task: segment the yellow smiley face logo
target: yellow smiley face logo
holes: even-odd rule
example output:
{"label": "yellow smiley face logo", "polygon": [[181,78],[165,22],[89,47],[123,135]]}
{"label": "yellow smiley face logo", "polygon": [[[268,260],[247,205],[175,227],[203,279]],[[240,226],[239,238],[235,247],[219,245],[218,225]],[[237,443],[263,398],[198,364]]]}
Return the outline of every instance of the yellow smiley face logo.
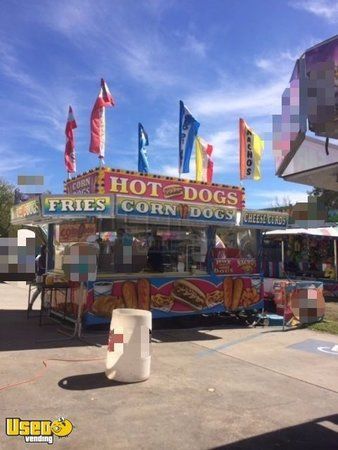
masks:
{"label": "yellow smiley face logo", "polygon": [[54,435],[58,436],[59,437],[63,437],[67,436],[71,433],[73,429],[73,425],[72,424],[68,419],[60,418],[58,419],[53,421],[51,425],[51,429]]}

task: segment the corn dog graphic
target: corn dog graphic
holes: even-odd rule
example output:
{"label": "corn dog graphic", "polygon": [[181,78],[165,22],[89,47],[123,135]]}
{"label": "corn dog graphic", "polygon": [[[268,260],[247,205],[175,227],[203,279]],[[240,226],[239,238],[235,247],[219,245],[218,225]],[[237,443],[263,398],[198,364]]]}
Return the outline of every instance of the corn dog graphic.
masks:
{"label": "corn dog graphic", "polygon": [[139,279],[137,282],[137,288],[138,300],[137,304],[139,309],[148,310],[150,309],[150,284],[149,280],[145,279]]}
{"label": "corn dog graphic", "polygon": [[188,218],[189,212],[189,206],[185,204],[180,204],[177,206],[177,210],[179,214],[180,218],[184,219]]}
{"label": "corn dog graphic", "polygon": [[234,310],[238,309],[242,295],[243,287],[243,280],[241,279],[236,279],[234,282],[233,294],[232,309],[233,310]]}
{"label": "corn dog graphic", "polygon": [[138,297],[137,296],[137,292],[135,284],[131,281],[125,281],[122,286],[122,293],[124,302],[127,308],[134,308],[136,309],[138,307],[137,302]]}
{"label": "corn dog graphic", "polygon": [[223,299],[224,307],[227,309],[231,309],[233,294],[233,282],[232,278],[225,278],[223,282],[223,294],[224,292]]}

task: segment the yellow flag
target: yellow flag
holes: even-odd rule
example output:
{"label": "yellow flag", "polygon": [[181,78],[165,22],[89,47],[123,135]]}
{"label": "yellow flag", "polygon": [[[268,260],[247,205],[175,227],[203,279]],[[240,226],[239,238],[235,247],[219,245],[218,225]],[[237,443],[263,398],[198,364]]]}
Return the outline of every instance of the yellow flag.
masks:
{"label": "yellow flag", "polygon": [[264,142],[258,135],[254,133],[253,147],[254,159],[254,174],[253,179],[256,180],[260,180],[261,178],[261,172],[260,168],[261,164],[261,160],[264,148]]}
{"label": "yellow flag", "polygon": [[197,136],[195,140],[196,161],[196,181],[203,181],[203,146],[199,136]]}
{"label": "yellow flag", "polygon": [[264,142],[246,123],[242,118],[239,121],[240,155],[240,179],[251,179],[256,181],[261,179],[261,172],[260,167],[264,146]]}
{"label": "yellow flag", "polygon": [[210,183],[212,182],[213,174],[213,168],[214,164],[211,158],[213,151],[213,146],[205,141],[198,135],[195,140],[196,160],[196,181],[200,181]]}

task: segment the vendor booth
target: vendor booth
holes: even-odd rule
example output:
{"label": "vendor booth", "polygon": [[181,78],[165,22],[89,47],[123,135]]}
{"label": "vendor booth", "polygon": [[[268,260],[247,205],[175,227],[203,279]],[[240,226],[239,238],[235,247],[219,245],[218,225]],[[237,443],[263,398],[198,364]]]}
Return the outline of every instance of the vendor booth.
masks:
{"label": "vendor booth", "polygon": [[[244,210],[245,202],[245,193],[242,187],[202,183],[174,178],[124,171],[101,167],[65,182],[65,195],[41,195],[39,211],[26,222],[31,224],[46,223],[50,224],[49,244],[53,252],[53,269],[46,274],[44,285],[57,288],[58,283],[66,288],[48,296],[51,304],[51,313],[72,320],[76,315],[79,302],[84,302],[83,322],[88,325],[109,321],[113,309],[124,307],[151,310],[154,318],[185,314],[210,313],[248,309],[260,309],[263,304],[263,289],[260,251],[261,247],[261,230],[286,227],[288,216],[282,213]],[[86,283],[85,299],[80,298],[78,285],[67,281],[63,270],[64,256],[68,248],[81,242],[96,249],[97,259],[97,279]]]}
{"label": "vendor booth", "polygon": [[[322,228],[303,228],[266,231],[263,242],[263,266],[264,276],[270,278],[271,283],[273,278],[288,278],[302,280],[315,280],[322,281],[324,288],[324,295],[331,297],[338,297],[338,257],[337,253],[338,235],[338,227],[324,227]],[[269,280],[266,278],[265,285],[269,285]]]}

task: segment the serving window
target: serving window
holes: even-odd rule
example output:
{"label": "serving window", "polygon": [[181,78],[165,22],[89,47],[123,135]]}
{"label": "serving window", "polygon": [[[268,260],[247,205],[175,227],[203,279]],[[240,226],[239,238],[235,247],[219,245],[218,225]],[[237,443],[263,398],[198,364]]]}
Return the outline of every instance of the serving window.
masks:
{"label": "serving window", "polygon": [[117,224],[115,230],[98,233],[97,241],[99,245],[98,272],[125,273],[154,272],[184,272],[194,270],[200,270],[205,271],[205,259],[207,251],[207,240],[205,231],[187,227],[155,226]]}
{"label": "serving window", "polygon": [[206,271],[207,236],[205,230],[192,227],[185,227],[139,224],[129,224],[108,219],[104,219],[100,221],[70,221],[66,223],[56,225],[54,234],[55,270],[62,270],[62,261],[66,247],[77,242],[90,242],[97,247],[98,273],[135,273],[146,272],[150,273]]}
{"label": "serving window", "polygon": [[225,250],[223,252],[225,257],[230,258],[257,258],[257,251],[258,247],[257,242],[257,231],[252,229],[236,229],[218,228],[216,235],[216,248],[222,248]]}
{"label": "serving window", "polygon": [[217,229],[215,248],[213,254],[213,269],[215,274],[248,274],[257,273],[258,269],[257,262],[257,250],[258,246],[257,241],[257,233],[255,230],[245,229]]}

